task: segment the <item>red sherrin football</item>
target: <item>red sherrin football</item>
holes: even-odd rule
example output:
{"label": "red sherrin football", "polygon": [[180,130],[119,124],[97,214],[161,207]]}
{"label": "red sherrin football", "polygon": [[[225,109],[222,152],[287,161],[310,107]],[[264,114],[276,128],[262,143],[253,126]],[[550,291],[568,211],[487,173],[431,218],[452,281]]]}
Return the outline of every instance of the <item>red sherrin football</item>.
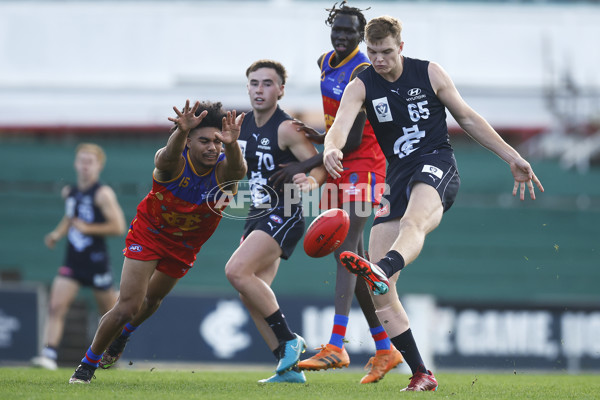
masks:
{"label": "red sherrin football", "polygon": [[317,218],[315,218],[308,228],[304,237],[304,250],[309,256],[317,258],[325,256],[336,250],[344,241],[349,230],[350,220],[347,212],[342,209],[334,208],[321,213]]}

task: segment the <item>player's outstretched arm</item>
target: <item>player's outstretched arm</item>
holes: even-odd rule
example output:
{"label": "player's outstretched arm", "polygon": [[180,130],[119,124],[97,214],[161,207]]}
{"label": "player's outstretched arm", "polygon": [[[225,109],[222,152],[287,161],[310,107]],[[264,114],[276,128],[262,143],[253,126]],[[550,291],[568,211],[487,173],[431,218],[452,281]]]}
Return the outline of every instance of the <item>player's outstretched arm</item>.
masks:
{"label": "player's outstretched arm", "polygon": [[515,181],[512,195],[516,195],[520,188],[520,199],[524,200],[526,187],[529,191],[531,199],[535,199],[534,183],[542,193],[544,188],[527,161],[495,131],[487,121],[470,107],[462,98],[448,74],[437,63],[430,63],[429,72],[431,83],[438,97],[450,112],[461,127],[474,139],[483,146],[493,152],[509,164],[512,173]]}
{"label": "player's outstretched arm", "polygon": [[181,111],[175,106],[173,108],[177,117],[168,117],[168,120],[176,124],[176,128],[172,132],[167,142],[166,146],[158,150],[155,156],[155,166],[156,170],[170,174],[174,174],[180,171],[183,166],[184,161],[182,155],[187,141],[187,137],[190,131],[199,125],[208,112],[204,110],[198,117],[195,114],[199,107],[200,103],[196,101],[193,107],[190,107],[190,101],[186,99],[186,103]]}
{"label": "player's outstretched arm", "polygon": [[245,112],[238,116],[235,110],[228,111],[222,122],[222,129],[221,134],[217,133],[216,137],[223,143],[224,147],[225,158],[217,167],[217,177],[220,182],[226,182],[237,181],[243,178],[246,174],[247,170],[247,166],[240,147],[237,141],[239,137],[243,120],[245,116]]}

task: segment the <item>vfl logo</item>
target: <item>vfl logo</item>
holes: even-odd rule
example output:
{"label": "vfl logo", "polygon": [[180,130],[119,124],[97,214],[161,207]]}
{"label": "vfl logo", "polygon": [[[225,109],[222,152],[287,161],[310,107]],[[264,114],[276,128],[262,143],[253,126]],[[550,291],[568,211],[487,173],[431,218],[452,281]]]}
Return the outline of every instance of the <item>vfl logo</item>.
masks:
{"label": "vfl logo", "polygon": [[258,140],[258,139],[260,135],[261,134],[252,133],[252,136],[256,139],[254,140]]}
{"label": "vfl logo", "polygon": [[408,90],[407,94],[412,97],[417,96],[421,93],[421,89],[419,88],[413,88],[409,90]]}
{"label": "vfl logo", "polygon": [[375,112],[377,116],[378,122],[382,123],[383,122],[389,122],[393,120],[388,102],[387,97],[384,97],[372,100],[372,104]]}
{"label": "vfl logo", "polygon": [[389,106],[387,105],[389,104],[379,103],[376,107],[378,113],[384,116],[387,114]]}
{"label": "vfl logo", "polygon": [[143,249],[143,247],[141,245],[137,244],[133,244],[128,247],[128,249],[129,251],[137,253],[141,252]]}
{"label": "vfl logo", "polygon": [[268,138],[263,138],[263,140],[262,138],[260,142],[261,144],[261,145],[265,146],[269,145],[270,141]]}

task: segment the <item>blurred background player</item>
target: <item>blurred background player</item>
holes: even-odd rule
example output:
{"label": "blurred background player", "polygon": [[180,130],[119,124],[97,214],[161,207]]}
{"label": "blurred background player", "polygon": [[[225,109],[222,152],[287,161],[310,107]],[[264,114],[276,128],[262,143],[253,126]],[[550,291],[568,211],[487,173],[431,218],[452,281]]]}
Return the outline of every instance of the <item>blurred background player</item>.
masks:
{"label": "blurred background player", "polygon": [[45,329],[45,346],[40,355],[32,360],[33,365],[53,370],[57,368],[57,350],[63,335],[66,315],[81,286],[92,288],[100,316],[105,313],[116,303],[117,293],[113,286],[113,278],[105,236],[122,235],[125,231],[125,221],[123,212],[112,188],[98,181],[106,160],[105,152],[100,146],[90,143],[82,143],[76,147],[74,167],[77,177],[77,184],[65,186],[62,190],[62,196],[65,200],[65,214],[55,229],[46,235],[44,240],[47,247],[53,249],[58,241],[63,237],[67,236],[67,246],[64,264],[60,267],[51,287],[49,309]]}
{"label": "blurred background player", "polygon": [[[299,363],[299,369],[316,370],[347,367],[351,361],[344,345],[344,341],[354,292],[367,320],[376,348],[376,354],[367,362],[368,374],[361,379],[361,383],[371,383],[379,381],[391,369],[403,361],[401,354],[391,343],[376,314],[374,305],[365,282],[356,280],[356,276],[347,271],[338,259],[342,251],[351,251],[364,256],[363,232],[373,206],[378,205],[384,189],[386,161],[364,112],[357,115],[344,148],[344,170],[340,178],[328,177],[321,203],[321,209],[344,208],[350,216],[350,228],[344,243],[333,253],[336,261],[335,312],[330,342],[323,346],[317,354]],[[366,55],[359,51],[359,43],[363,41],[366,19],[360,9],[347,6],[344,0],[337,9],[337,3],[330,9],[326,24],[332,28],[330,36],[333,50],[320,56],[317,62],[321,72],[321,84],[326,132],[334,121],[346,85],[361,71],[370,65]],[[322,164],[322,154],[303,163],[289,166],[288,176],[281,175],[276,177],[276,183],[298,172]],[[324,137],[315,130],[298,122],[297,126],[314,142],[323,143]]]}
{"label": "blurred background player", "polygon": [[403,391],[428,391],[437,389],[437,380],[424,364],[411,331],[407,315],[398,297],[397,290],[388,290],[396,282],[403,267],[415,260],[423,247],[425,236],[439,226],[444,212],[451,207],[458,191],[460,181],[446,123],[446,108],[469,135],[508,163],[514,178],[513,196],[520,190],[523,201],[526,184],[534,200],[533,183],[544,190],[531,167],[484,119],[465,103],[448,75],[439,65],[432,62],[414,59],[401,55],[404,44],[401,39],[402,23],[393,17],[385,16],[370,20],[365,29],[368,57],[373,65],[363,71],[347,87],[335,120],[325,140],[324,164],[331,176],[338,177],[344,173],[342,147],[351,128],[351,123],[359,112],[365,109],[378,141],[385,153],[388,162],[387,177],[390,192],[384,196],[385,205],[377,211],[369,242],[369,253],[375,264],[352,252],[343,252],[340,259],[347,269],[365,279],[375,295],[374,300],[378,315],[393,343],[402,353],[413,374],[407,387]]}
{"label": "blurred background player", "polygon": [[[283,97],[287,74],[283,65],[273,60],[257,60],[246,70],[247,88],[252,108],[243,123],[239,141],[248,165],[248,177],[252,200],[240,245],[230,258],[225,268],[226,275],[230,283],[239,293],[242,301],[248,310],[259,332],[278,361],[275,375],[259,382],[266,383],[286,382],[305,383],[304,373],[295,368],[301,353],[305,348],[305,340],[291,330],[278,304],[276,296],[270,287],[276,275],[281,259],[288,259],[304,232],[304,217],[299,197],[289,190],[293,185],[287,186],[285,190],[274,190],[268,186],[268,179],[286,163],[306,160],[317,154],[315,147],[304,135],[299,135],[291,117],[279,107],[278,101]],[[322,166],[311,172],[313,188],[318,187],[317,181],[324,182],[326,173]]]}
{"label": "blurred background player", "polygon": [[163,299],[177,283],[191,269],[202,246],[211,236],[217,228],[229,198],[237,189],[237,181],[245,176],[246,166],[237,140],[244,115],[237,117],[235,111],[224,113],[220,103],[196,103],[192,108],[187,100],[182,111],[173,106],[177,118],[167,118],[176,124],[165,146],[155,153],[152,191],[138,204],[137,213],[127,234],[119,298],[114,307],[103,316],[92,343],[79,365],[70,379],[69,383],[89,383],[99,365],[105,368],[112,366],[119,358],[132,332],[158,309]]}

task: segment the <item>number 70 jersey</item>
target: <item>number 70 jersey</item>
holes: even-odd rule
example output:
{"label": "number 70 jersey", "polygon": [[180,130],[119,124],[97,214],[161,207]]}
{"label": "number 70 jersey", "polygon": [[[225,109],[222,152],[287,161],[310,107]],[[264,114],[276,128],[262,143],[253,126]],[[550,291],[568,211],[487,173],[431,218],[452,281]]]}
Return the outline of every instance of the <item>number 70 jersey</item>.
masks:
{"label": "number 70 jersey", "polygon": [[399,79],[394,82],[390,82],[381,77],[371,66],[356,76],[364,83],[366,91],[365,106],[368,118],[373,128],[378,141],[388,161],[400,159],[407,162],[420,155],[443,149],[451,149],[446,121],[445,107],[437,97],[431,85],[428,73],[429,62],[421,60],[404,57],[403,72]]}
{"label": "number 70 jersey", "polygon": [[278,131],[280,124],[293,118],[278,107],[267,123],[260,127],[256,125],[253,112],[247,113],[243,121],[238,142],[242,150],[248,166],[247,176],[252,200],[252,206],[256,208],[273,208],[278,204],[278,199],[284,199],[283,192],[276,192],[270,185],[269,178],[280,169],[278,165],[298,161],[291,151],[280,149],[278,141]]}

